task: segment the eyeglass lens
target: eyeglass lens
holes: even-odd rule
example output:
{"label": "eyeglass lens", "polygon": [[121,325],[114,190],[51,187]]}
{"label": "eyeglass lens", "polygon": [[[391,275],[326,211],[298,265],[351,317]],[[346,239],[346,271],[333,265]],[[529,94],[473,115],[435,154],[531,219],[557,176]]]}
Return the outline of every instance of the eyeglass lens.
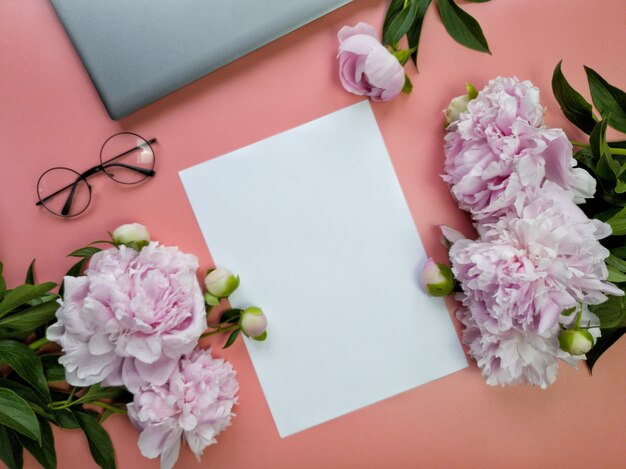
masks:
{"label": "eyeglass lens", "polygon": [[135,184],[140,182],[150,176],[155,164],[155,158],[154,153],[150,145],[144,139],[137,135],[130,133],[122,133],[110,137],[104,144],[101,149],[100,158],[103,169],[108,176],[117,182],[124,184]]}
{"label": "eyeglass lens", "polygon": [[[79,173],[69,168],[57,167],[48,170],[40,176],[37,187],[38,195],[40,200],[47,198],[43,203],[44,207],[54,214],[66,216],[70,217],[78,215],[84,211],[90,203],[91,197],[91,190],[87,182],[83,179]],[[64,186],[69,188],[54,196],[48,197]]]}

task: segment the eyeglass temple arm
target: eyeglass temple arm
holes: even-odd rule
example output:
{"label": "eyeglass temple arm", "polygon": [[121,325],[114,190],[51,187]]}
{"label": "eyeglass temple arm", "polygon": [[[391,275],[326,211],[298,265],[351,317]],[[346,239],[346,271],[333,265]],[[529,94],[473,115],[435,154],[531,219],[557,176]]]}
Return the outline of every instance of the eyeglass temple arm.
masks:
{"label": "eyeglass temple arm", "polygon": [[111,163],[113,164],[109,164],[103,165],[103,168],[107,168],[115,166],[120,167],[122,167],[143,174],[147,176],[153,176],[157,173],[154,170],[125,164],[121,163]]}
{"label": "eyeglass temple arm", "polygon": [[70,210],[73,199],[78,183],[81,179],[84,179],[82,175],[75,181],[75,182],[72,186],[72,188],[68,197],[61,211],[61,215],[66,216],[67,216]]}
{"label": "eyeglass temple arm", "polygon": [[[36,202],[36,206],[40,206],[46,201],[66,190],[76,185],[80,180],[82,178],[88,177],[90,175],[103,169],[103,165],[110,162],[122,157],[140,148],[146,144],[141,144],[116,156],[86,171],[76,181],[65,186],[55,192]],[[156,142],[156,138],[153,138],[149,140],[146,143],[151,144]],[[132,167],[128,169],[134,169],[136,170],[141,168]],[[153,170],[150,176],[155,174]],[[98,171],[94,171],[97,167]]]}

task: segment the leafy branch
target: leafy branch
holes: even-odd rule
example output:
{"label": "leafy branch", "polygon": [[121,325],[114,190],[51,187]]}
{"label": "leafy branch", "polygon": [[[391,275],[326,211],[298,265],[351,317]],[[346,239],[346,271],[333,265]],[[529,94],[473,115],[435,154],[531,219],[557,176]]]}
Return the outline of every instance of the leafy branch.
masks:
{"label": "leafy branch", "polygon": [[[422,27],[427,11],[433,0],[391,0],[383,25],[383,42],[398,58],[403,66],[408,60],[409,56],[417,68],[418,50]],[[491,54],[487,41],[477,20],[457,5],[454,0],[435,0],[440,17],[447,32],[456,41],[467,48]],[[409,49],[399,50],[399,41],[406,36]],[[484,3],[490,0],[467,0],[476,3]]]}
{"label": "leafy branch", "polygon": [[[3,266],[0,262],[0,459],[11,469],[20,469],[23,465],[23,452],[26,448],[45,469],[54,469],[57,465],[56,455],[51,424],[66,429],[81,429],[86,436],[93,458],[104,469],[115,468],[115,460],[111,440],[101,424],[111,413],[123,413],[132,396],[122,388],[94,386],[86,388],[73,388],[69,391],[59,388],[65,380],[65,371],[59,360],[58,351],[49,349],[45,333],[48,324],[54,319],[60,296],[52,291],[57,285],[51,282],[35,284],[34,262],[29,266],[24,284],[8,290],[2,274]],[[91,247],[84,250],[75,251],[72,256],[81,258],[82,265],[73,267],[71,271],[80,274],[86,260],[100,249]],[[88,410],[89,406],[105,409],[101,414]]]}
{"label": "leafy branch", "polygon": [[[572,142],[579,150],[574,154],[574,158],[589,171],[596,181],[596,196],[581,207],[589,217],[596,218],[609,224],[612,229],[612,235],[603,240],[603,244],[610,249],[611,254],[607,259],[608,280],[614,282],[621,290],[626,291],[626,139],[610,142],[606,138],[607,126],[612,127],[622,133],[626,133],[626,93],[608,82],[594,70],[588,67],[584,67],[586,73],[593,105],[571,86],[564,76],[559,61],[553,73],[552,86],[554,95],[567,119],[589,136],[589,142]],[[602,336],[587,355],[587,363],[590,373],[600,356],[626,332],[626,298],[611,296],[609,300],[599,305],[590,306],[590,310],[599,317]]]}

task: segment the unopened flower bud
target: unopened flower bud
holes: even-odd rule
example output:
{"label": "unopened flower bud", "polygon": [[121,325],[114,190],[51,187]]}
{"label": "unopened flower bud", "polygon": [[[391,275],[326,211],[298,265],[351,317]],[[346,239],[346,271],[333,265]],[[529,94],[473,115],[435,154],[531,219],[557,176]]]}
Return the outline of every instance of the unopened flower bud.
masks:
{"label": "unopened flower bud", "polygon": [[420,282],[423,289],[429,296],[441,297],[446,296],[452,293],[454,289],[454,278],[451,269],[446,265],[434,262],[432,258],[429,258],[426,262],[422,270],[420,277]]}
{"label": "unopened flower bud", "polygon": [[588,352],[594,344],[593,336],[586,330],[582,329],[570,329],[562,332],[559,336],[559,344],[561,349],[574,356],[582,355]]}
{"label": "unopened flower bud", "polygon": [[150,235],[146,227],[138,223],[133,223],[131,224],[124,224],[115,229],[112,235],[113,241],[116,246],[124,245],[133,249],[139,250],[150,243]]}
{"label": "unopened flower bud", "polygon": [[477,95],[477,91],[471,84],[467,83],[466,86],[467,94],[455,97],[451,101],[444,113],[446,117],[446,125],[448,125],[452,122],[457,120],[460,118],[460,114],[466,111],[468,106],[469,101],[475,99]]}
{"label": "unopened flower bud", "polygon": [[241,331],[247,336],[257,340],[265,340],[266,336],[267,319],[263,311],[257,307],[249,307],[242,312],[240,323]]}
{"label": "unopened flower bud", "polygon": [[216,298],[225,298],[231,295],[236,290],[239,285],[240,281],[239,277],[234,275],[229,270],[218,268],[209,272],[205,278],[204,282],[208,293]]}

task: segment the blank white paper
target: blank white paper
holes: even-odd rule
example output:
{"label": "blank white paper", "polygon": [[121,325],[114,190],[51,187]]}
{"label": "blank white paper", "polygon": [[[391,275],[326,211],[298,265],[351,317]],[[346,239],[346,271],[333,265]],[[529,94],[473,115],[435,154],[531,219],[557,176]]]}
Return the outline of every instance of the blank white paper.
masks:
{"label": "blank white paper", "polygon": [[216,264],[240,275],[242,283],[230,301],[236,307],[261,306],[269,320],[266,342],[245,342],[280,435],[284,437],[467,367],[466,360],[443,300],[429,298],[419,288],[418,273],[427,258],[368,101],[364,101],[288,131],[182,171],[180,176],[200,227]]}

